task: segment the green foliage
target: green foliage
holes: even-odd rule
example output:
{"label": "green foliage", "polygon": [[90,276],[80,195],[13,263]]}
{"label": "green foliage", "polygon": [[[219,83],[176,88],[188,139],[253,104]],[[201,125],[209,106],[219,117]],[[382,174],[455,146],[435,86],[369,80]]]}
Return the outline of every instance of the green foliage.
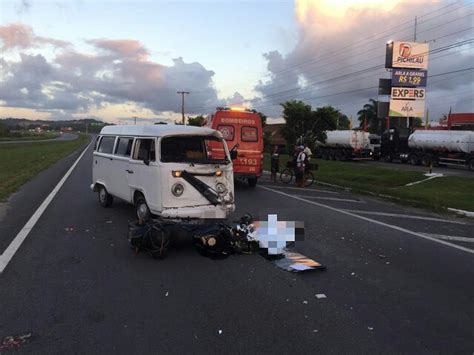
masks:
{"label": "green foliage", "polygon": [[191,126],[202,126],[203,123],[205,119],[205,117],[201,115],[199,115],[195,117],[188,117],[188,125]]}
{"label": "green foliage", "polygon": [[4,124],[5,123],[0,122],[0,136],[8,136],[10,132],[9,128]]}
{"label": "green foliage", "polygon": [[260,115],[262,126],[262,128],[266,126],[266,124],[267,116],[261,112],[258,112],[259,117]]}
{"label": "green foliage", "polygon": [[360,123],[360,128],[363,128],[364,124],[364,120],[367,119],[367,123],[369,128],[369,132],[379,134],[381,134],[383,130],[383,123],[384,123],[383,119],[379,119],[377,116],[377,109],[378,101],[370,98],[369,103],[364,105],[362,109],[358,111],[358,119]]}
{"label": "green foliage", "polygon": [[421,127],[423,126],[423,122],[421,118],[417,117],[413,118],[413,127]]}
{"label": "green foliage", "polygon": [[345,115],[341,113],[339,113],[337,128],[339,130],[346,130],[350,129],[350,122],[349,118]]}
{"label": "green foliage", "polygon": [[285,120],[285,126],[281,129],[281,133],[290,147],[298,143],[306,143],[313,147],[316,140],[325,141],[327,130],[335,130],[337,126],[337,120],[339,116],[339,111],[331,106],[320,107],[315,110],[309,105],[297,100],[293,100],[280,104],[283,108],[283,117]]}

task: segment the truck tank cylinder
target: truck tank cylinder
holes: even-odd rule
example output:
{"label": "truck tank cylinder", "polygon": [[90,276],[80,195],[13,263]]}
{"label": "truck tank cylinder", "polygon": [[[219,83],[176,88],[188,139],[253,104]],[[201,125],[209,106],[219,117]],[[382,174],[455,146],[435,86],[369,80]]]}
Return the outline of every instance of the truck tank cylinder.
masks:
{"label": "truck tank cylinder", "polygon": [[317,142],[319,146],[331,148],[343,148],[355,150],[368,148],[369,142],[369,134],[368,132],[348,130],[340,130],[336,131],[326,131],[327,138],[325,143]]}
{"label": "truck tank cylinder", "polygon": [[408,144],[411,149],[434,150],[441,150],[456,153],[469,153],[474,152],[474,131],[453,131],[431,130],[417,130],[409,136]]}

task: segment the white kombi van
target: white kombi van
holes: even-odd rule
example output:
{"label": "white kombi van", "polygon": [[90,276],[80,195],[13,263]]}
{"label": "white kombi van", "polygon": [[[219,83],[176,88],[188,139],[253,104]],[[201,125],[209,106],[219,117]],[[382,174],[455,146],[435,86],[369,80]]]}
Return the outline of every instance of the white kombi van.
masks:
{"label": "white kombi van", "polygon": [[220,132],[209,128],[173,125],[134,126],[118,125],[104,127],[97,138],[93,155],[93,177],[92,190],[98,192],[99,202],[103,207],[111,206],[114,196],[134,204],[138,218],[147,219],[151,214],[166,218],[178,219],[187,218],[209,219],[224,218],[235,209],[232,161],[226,144]]}

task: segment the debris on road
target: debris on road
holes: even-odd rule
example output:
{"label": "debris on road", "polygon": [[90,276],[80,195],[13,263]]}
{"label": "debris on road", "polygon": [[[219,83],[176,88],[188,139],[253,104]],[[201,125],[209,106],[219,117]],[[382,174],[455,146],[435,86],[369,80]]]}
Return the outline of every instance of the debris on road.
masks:
{"label": "debris on road", "polygon": [[370,331],[373,331],[375,329],[372,327],[368,327],[369,332]]}
{"label": "debris on road", "polygon": [[219,330],[218,333],[220,335],[224,332],[221,330]]}
{"label": "debris on road", "polygon": [[323,265],[314,260],[307,257],[299,253],[284,249],[282,254],[277,256],[270,256],[262,254],[262,255],[267,257],[267,259],[271,260],[275,265],[287,271],[293,272],[297,272],[309,270],[321,270],[326,268]]}
{"label": "debris on road", "polygon": [[14,336],[8,336],[4,338],[0,344],[0,352],[6,350],[17,349],[27,342],[27,339],[31,337],[31,333],[26,333],[26,334]]}
{"label": "debris on road", "polygon": [[308,301],[304,300],[303,303],[304,304],[308,304]]}
{"label": "debris on road", "polygon": [[113,222],[110,220],[109,220],[104,223],[110,224]]}
{"label": "debris on road", "polygon": [[379,258],[384,259],[386,258],[386,256],[381,254],[380,253]]}
{"label": "debris on road", "polygon": [[318,299],[323,299],[328,297],[324,294],[317,294],[314,296]]}
{"label": "debris on road", "polygon": [[168,290],[165,295],[165,297],[168,297],[169,293]]}
{"label": "debris on road", "polygon": [[[172,236],[182,234],[191,236],[195,247],[201,254],[212,257],[225,258],[232,254],[251,253],[258,252],[277,266],[287,271],[294,272],[300,272],[325,268],[322,264],[299,253],[288,250],[286,246],[289,240],[301,239],[303,230],[300,223],[294,222],[287,227],[280,243],[276,242],[277,247],[270,247],[272,241],[268,234],[263,244],[259,238],[267,232],[256,229],[258,222],[254,225],[253,217],[249,214],[245,214],[239,221],[231,223],[225,222],[215,222],[205,225],[185,221],[175,222],[170,220],[154,219],[146,222],[140,221],[129,223],[128,228],[128,239],[130,245],[137,255],[140,251],[147,251],[155,258],[161,258],[165,256]],[[262,229],[266,229],[265,223],[261,223]],[[290,236],[293,227],[293,237]],[[280,254],[274,254],[276,249]]]}

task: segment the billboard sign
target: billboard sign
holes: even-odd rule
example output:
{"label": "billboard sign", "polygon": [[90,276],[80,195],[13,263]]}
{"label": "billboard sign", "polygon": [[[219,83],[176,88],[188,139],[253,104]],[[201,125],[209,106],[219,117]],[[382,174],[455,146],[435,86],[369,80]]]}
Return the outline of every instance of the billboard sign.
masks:
{"label": "billboard sign", "polygon": [[427,79],[427,70],[411,70],[397,69],[393,69],[392,73],[391,86],[414,87],[426,87]]}
{"label": "billboard sign", "polygon": [[393,68],[427,69],[428,64],[428,60],[429,44],[425,43],[407,42],[402,42],[397,41],[393,42],[392,65]]}
{"label": "billboard sign", "polygon": [[389,115],[393,117],[418,117],[422,118],[424,115],[425,102],[420,100],[394,100],[390,100]]}
{"label": "billboard sign", "polygon": [[391,90],[391,98],[395,100],[424,100],[426,95],[425,88],[418,88],[398,87],[392,87]]}

